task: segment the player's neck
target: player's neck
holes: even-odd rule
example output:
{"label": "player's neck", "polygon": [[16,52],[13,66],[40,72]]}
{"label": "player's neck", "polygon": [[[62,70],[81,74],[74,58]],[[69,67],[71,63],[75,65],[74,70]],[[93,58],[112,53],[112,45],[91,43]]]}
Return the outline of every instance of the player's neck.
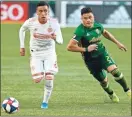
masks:
{"label": "player's neck", "polygon": [[47,23],[47,20],[43,20],[39,19],[38,20],[40,24],[44,24]]}
{"label": "player's neck", "polygon": [[88,28],[92,28],[93,27],[93,23],[92,25]]}
{"label": "player's neck", "polygon": [[90,25],[92,26],[87,26],[83,25],[87,28],[93,28],[94,24]]}

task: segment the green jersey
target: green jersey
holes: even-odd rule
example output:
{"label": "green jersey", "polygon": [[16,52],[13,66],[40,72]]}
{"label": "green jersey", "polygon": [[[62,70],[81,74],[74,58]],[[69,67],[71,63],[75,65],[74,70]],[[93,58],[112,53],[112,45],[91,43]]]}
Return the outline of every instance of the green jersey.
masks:
{"label": "green jersey", "polygon": [[99,56],[101,54],[105,51],[105,48],[101,41],[101,38],[100,38],[104,30],[103,26],[99,23],[94,22],[94,26],[92,28],[88,28],[86,27],[82,24],[79,25],[76,29],[75,34],[74,32],[75,36],[72,38],[78,41],[79,42],[79,46],[87,48],[90,44],[96,44],[98,45],[98,49],[94,51],[90,52],[84,52],[83,55],[86,56],[87,59]]}

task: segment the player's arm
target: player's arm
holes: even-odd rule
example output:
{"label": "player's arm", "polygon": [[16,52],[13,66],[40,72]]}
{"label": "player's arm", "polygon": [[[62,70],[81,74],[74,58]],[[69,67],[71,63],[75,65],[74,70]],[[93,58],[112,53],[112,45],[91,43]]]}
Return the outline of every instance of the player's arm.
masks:
{"label": "player's arm", "polygon": [[94,50],[97,50],[97,45],[95,44],[93,44],[87,47],[88,48],[80,47],[79,48],[78,44],[77,40],[76,40],[72,38],[69,43],[68,42],[67,49],[68,51],[77,52],[90,52]]}
{"label": "player's arm", "polygon": [[104,29],[103,33],[102,33],[104,37],[108,39],[117,45],[119,49],[127,51],[127,48],[121,43],[109,32],[105,29]]}
{"label": "player's arm", "polygon": [[60,27],[59,23],[57,23],[56,26],[56,30],[55,31],[52,35],[52,39],[54,39],[57,44],[63,44],[63,39]]}
{"label": "player's arm", "polygon": [[28,29],[29,20],[26,20],[22,26],[21,27],[19,31],[19,35],[20,43],[20,54],[21,56],[25,56],[25,43],[24,45],[25,37],[25,31],[29,30]]}

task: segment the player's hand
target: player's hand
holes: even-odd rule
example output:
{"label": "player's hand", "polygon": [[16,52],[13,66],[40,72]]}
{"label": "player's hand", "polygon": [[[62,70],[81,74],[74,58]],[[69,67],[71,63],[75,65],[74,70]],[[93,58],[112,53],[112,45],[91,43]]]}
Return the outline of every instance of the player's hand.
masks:
{"label": "player's hand", "polygon": [[98,45],[96,44],[92,44],[88,46],[88,52],[91,52],[98,49]]}
{"label": "player's hand", "polygon": [[20,48],[20,54],[21,56],[25,56],[25,48]]}
{"label": "player's hand", "polygon": [[51,38],[55,40],[56,39],[56,35],[57,34],[53,33],[51,34]]}
{"label": "player's hand", "polygon": [[121,48],[122,52],[123,50],[126,51],[127,51],[127,49],[123,44],[119,43],[117,45],[120,50]]}

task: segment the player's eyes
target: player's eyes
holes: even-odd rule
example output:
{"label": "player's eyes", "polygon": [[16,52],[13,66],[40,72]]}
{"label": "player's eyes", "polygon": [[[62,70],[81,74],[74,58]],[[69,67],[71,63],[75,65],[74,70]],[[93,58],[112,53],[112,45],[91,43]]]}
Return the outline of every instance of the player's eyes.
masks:
{"label": "player's eyes", "polygon": [[49,12],[46,10],[44,10],[44,12]]}
{"label": "player's eyes", "polygon": [[91,17],[90,15],[89,19],[93,18]]}
{"label": "player's eyes", "polygon": [[41,10],[39,10],[39,12],[44,12]]}
{"label": "player's eyes", "polygon": [[86,20],[89,18],[85,17],[83,18]]}
{"label": "player's eyes", "polygon": [[45,13],[49,12],[46,10],[39,10],[40,13],[44,12]]}

